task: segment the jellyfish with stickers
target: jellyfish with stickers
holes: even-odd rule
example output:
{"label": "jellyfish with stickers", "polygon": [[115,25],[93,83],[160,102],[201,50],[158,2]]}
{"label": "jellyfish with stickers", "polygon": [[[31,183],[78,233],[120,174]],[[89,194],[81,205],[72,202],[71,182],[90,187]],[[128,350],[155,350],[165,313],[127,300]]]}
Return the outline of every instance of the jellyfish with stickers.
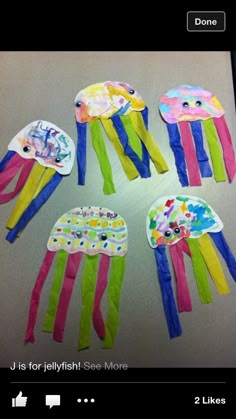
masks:
{"label": "jellyfish with stickers", "polygon": [[[230,290],[216,250],[220,252],[234,281],[236,281],[236,260],[222,232],[223,224],[220,218],[207,202],[200,198],[183,195],[169,195],[158,199],[151,205],[146,221],[146,227],[148,242],[154,251],[165,314],[169,332],[171,338],[181,335],[182,329],[177,312],[192,311],[192,305],[185,266],[184,254],[190,257],[201,303],[205,304],[213,301],[211,290],[208,280],[208,272],[219,294],[229,294]],[[168,247],[175,275],[176,283],[177,310],[172,286],[171,273],[166,252]]]}
{"label": "jellyfish with stickers", "polygon": [[[106,208],[98,207],[83,207],[72,209],[60,217],[51,231],[47,246],[47,250],[32,292],[27,329],[24,342],[35,342],[34,331],[41,292],[55,258],[54,271],[47,309],[43,326],[43,330],[52,334],[54,341],[63,342],[67,314],[72,293],[76,278],[81,276],[81,301],[82,299],[78,350],[87,349],[91,344],[91,329],[92,323],[98,336],[102,341],[103,348],[113,348],[118,330],[121,292],[125,270],[125,257],[127,250],[128,231],[125,221],[119,214]],[[106,321],[104,321],[101,307],[102,299],[107,288],[107,310]],[[81,274],[78,274],[81,263],[83,266]]]}

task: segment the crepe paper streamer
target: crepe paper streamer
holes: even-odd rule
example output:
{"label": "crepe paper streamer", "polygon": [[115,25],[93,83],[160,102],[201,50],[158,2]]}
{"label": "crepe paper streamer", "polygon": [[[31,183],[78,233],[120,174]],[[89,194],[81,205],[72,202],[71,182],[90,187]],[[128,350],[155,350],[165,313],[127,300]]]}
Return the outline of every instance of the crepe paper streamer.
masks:
{"label": "crepe paper streamer", "polygon": [[56,264],[52,284],[48,305],[48,306],[43,325],[43,331],[47,332],[51,332],[53,330],[54,322],[56,315],[57,308],[60,294],[60,289],[61,291],[64,276],[67,257],[67,252],[62,249],[57,252]]}
{"label": "crepe paper streamer", "polygon": [[112,263],[110,276],[110,280],[108,286],[108,308],[107,319],[105,327],[105,335],[103,344],[103,348],[108,349],[113,347],[117,332],[119,324],[119,310],[121,294],[120,290],[121,290],[123,282],[125,270],[125,262],[126,264],[125,258],[120,259],[119,256],[114,256],[112,259]]}
{"label": "crepe paper streamer", "polygon": [[188,287],[187,278],[185,268],[183,253],[182,249],[177,241],[177,243],[169,248],[169,249],[173,266],[174,268],[176,279],[176,289],[177,297],[178,311],[181,312],[187,311],[192,311],[192,305],[190,293]]}
{"label": "crepe paper streamer", "polygon": [[96,329],[98,334],[102,340],[105,335],[105,326],[103,320],[102,313],[100,307],[101,302],[102,298],[107,286],[108,282],[108,277],[110,262],[110,257],[107,255],[103,255],[100,262],[98,274],[98,279],[96,287],[94,302],[93,319],[94,328]]}
{"label": "crepe paper streamer", "polygon": [[218,294],[226,294],[230,292],[216,249],[222,254],[232,278],[236,281],[236,261],[222,233],[223,225],[222,221],[212,208],[202,199],[193,196],[179,195],[169,195],[158,199],[154,202],[149,210],[146,222],[147,237],[149,244],[154,250],[163,303],[170,338],[180,336],[182,332],[178,317],[176,304],[171,283],[171,275],[165,247],[169,247],[169,254],[173,265],[176,281],[176,298],[179,312],[192,310],[191,299],[187,281],[184,258],[184,253],[191,258],[196,283],[201,303],[209,303],[213,300],[208,278],[210,274]]}
{"label": "crepe paper streamer", "polygon": [[[10,230],[6,237],[8,241],[13,242],[21,233],[31,219],[48,199],[61,181],[64,175],[68,175],[71,171],[73,166],[75,153],[75,147],[71,138],[62,130],[50,122],[38,120],[29,124],[18,133],[10,142],[8,146],[8,151],[0,163],[0,203],[5,203],[11,200],[20,192],[18,200],[7,222],[6,227]],[[12,192],[4,192],[5,190],[18,174],[20,175]]]}
{"label": "crepe paper streamer", "polygon": [[102,130],[102,127],[117,153],[124,171],[128,179],[132,180],[138,177],[147,178],[151,176],[150,165],[150,158],[159,174],[168,171],[168,167],[157,145],[148,130],[148,109],[139,93],[126,83],[114,81],[105,81],[107,82],[98,83],[91,85],[80,91],[75,98],[75,110],[78,140],[77,145],[78,181],[78,185],[84,185],[86,180],[87,129],[87,125],[89,125],[92,139],[92,145],[96,153],[101,171],[104,181],[103,190],[104,194],[111,194],[115,192],[115,188],[112,171],[107,152]]}
{"label": "crepe paper streamer", "polygon": [[200,302],[204,305],[213,301],[210,285],[208,281],[208,276],[207,267],[205,263],[197,241],[193,239],[186,238],[186,240],[190,249],[190,255],[192,262],[193,270],[199,295]]}
{"label": "crepe paper streamer", "polygon": [[[161,98],[159,104],[159,110],[162,117],[167,124],[170,143],[175,158],[175,162],[179,179],[182,186],[201,186],[201,178],[210,177],[214,174],[216,182],[226,181],[228,176],[229,183],[233,180],[236,170],[236,163],[232,140],[224,116],[224,111],[218,99],[210,92],[198,86],[181,85],[166,92]],[[211,169],[206,151],[204,147],[203,132],[204,131],[210,154],[212,165]]]}
{"label": "crepe paper streamer", "polygon": [[[125,270],[125,256],[127,252],[127,245],[128,233],[125,221],[120,215],[106,208],[98,207],[82,207],[70,210],[59,218],[52,230],[47,245],[47,250],[33,289],[30,304],[27,329],[25,336],[25,342],[35,342],[34,331],[42,289],[55,257],[54,271],[46,315],[43,324],[43,331],[51,333],[54,341],[63,342],[68,311],[73,290],[84,254],[83,269],[81,276],[81,310],[78,346],[79,351],[91,346],[91,333],[92,323],[98,336],[103,341],[102,348],[113,348],[119,325],[121,292]],[[104,322],[101,305],[106,290],[107,288],[107,320]]]}
{"label": "crepe paper streamer", "polygon": [[171,338],[173,338],[182,334],[182,329],[179,320],[178,316],[172,288],[171,283],[171,276],[169,268],[168,260],[165,251],[165,246],[161,245],[161,246],[155,248],[154,253],[156,260],[158,274],[161,290],[163,305],[167,323],[169,334]]}

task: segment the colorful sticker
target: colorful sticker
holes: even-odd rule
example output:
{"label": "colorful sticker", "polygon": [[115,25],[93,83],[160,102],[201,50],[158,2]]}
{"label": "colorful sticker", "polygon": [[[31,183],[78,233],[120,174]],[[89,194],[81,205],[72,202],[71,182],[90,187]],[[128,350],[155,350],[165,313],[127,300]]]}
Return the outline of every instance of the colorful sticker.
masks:
{"label": "colorful sticker", "polygon": [[47,246],[50,251],[57,251],[63,249],[70,253],[82,252],[91,255],[102,253],[111,256],[121,256],[127,254],[127,241],[128,235],[126,223],[122,217],[115,213],[105,208],[91,207],[84,207],[82,208],[76,208],[71,210],[58,219],[51,233]]}
{"label": "colorful sticker", "polygon": [[219,217],[211,207],[203,200],[199,198],[191,196],[181,196],[169,195],[154,202],[149,211],[146,223],[148,240],[151,247],[154,248],[162,244],[171,245],[184,238],[197,238],[208,232],[218,232],[222,230],[223,224]]}

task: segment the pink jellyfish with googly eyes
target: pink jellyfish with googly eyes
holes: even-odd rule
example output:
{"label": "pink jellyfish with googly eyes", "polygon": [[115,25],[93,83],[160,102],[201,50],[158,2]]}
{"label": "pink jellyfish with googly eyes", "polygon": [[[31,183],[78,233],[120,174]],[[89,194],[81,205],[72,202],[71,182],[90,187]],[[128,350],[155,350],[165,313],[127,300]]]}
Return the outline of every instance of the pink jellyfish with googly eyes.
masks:
{"label": "pink jellyfish with googly eyes", "polygon": [[[173,151],[179,179],[182,186],[201,186],[201,178],[211,177],[213,168],[214,177],[217,182],[226,181],[226,170],[229,181],[233,180],[236,170],[235,156],[231,136],[224,117],[224,111],[218,99],[210,92],[198,86],[181,85],[166,92],[161,98],[159,104],[159,110],[162,117],[167,124],[168,133],[171,147]],[[204,147],[203,132],[204,131],[211,157],[212,165],[211,169],[206,151]]]}

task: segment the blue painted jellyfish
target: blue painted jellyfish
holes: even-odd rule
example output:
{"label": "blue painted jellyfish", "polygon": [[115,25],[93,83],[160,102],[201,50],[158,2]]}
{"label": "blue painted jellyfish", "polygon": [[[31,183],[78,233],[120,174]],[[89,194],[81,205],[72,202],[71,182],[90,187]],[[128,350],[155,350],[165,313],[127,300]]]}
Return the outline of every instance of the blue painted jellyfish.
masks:
{"label": "blue painted jellyfish", "polygon": [[[75,150],[74,144],[71,138],[63,131],[55,125],[47,121],[39,120],[29,124],[18,133],[11,141],[8,146],[8,151],[4,158],[0,161],[0,203],[2,204],[11,200],[20,192],[18,200],[7,222],[7,228],[10,230],[6,237],[8,241],[13,242],[40,208],[47,200],[61,181],[64,175],[68,175],[71,171],[74,162]],[[12,192],[4,192],[7,187],[19,173],[18,179]]]}

